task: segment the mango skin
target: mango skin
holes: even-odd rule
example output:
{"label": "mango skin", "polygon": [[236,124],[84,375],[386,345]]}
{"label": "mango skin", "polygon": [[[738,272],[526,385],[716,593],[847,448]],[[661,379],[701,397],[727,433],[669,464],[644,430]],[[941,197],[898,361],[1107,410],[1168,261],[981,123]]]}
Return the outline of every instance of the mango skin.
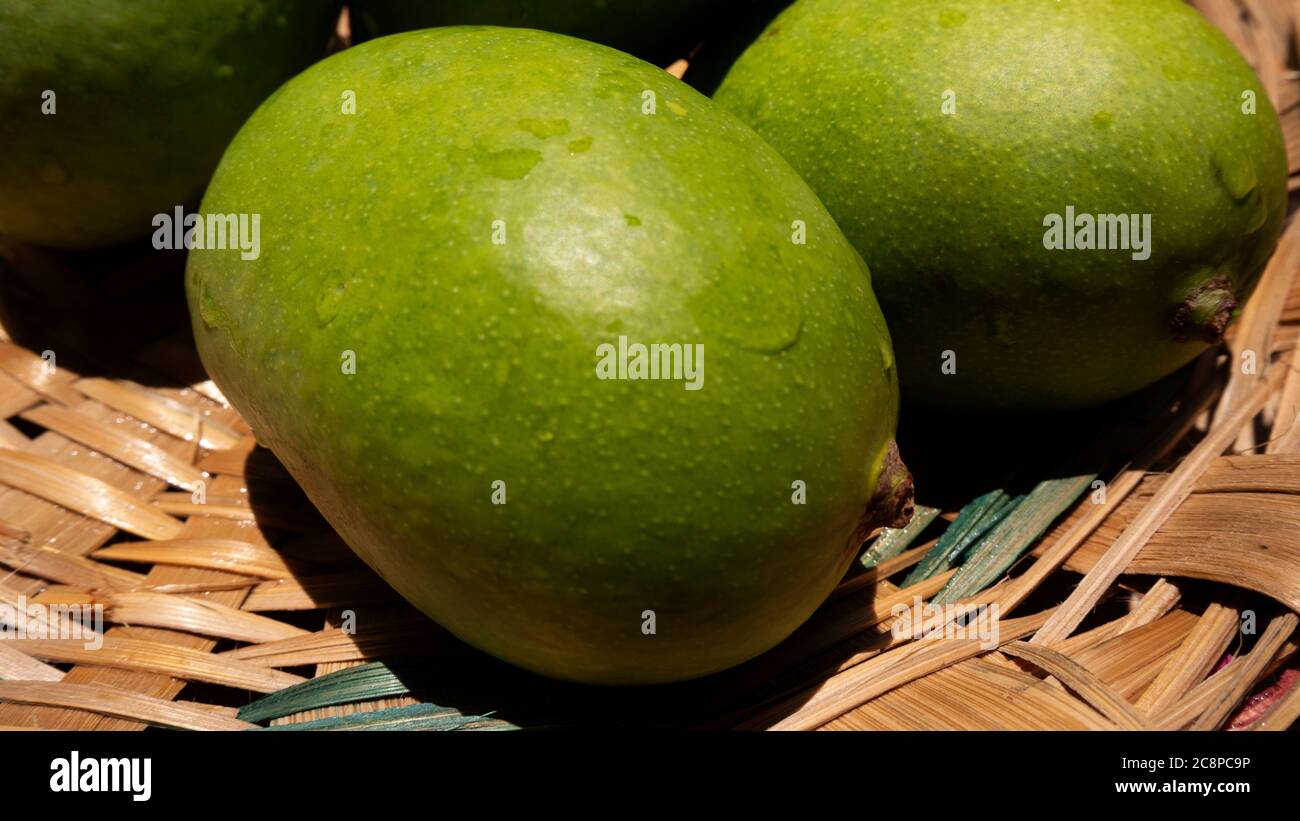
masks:
{"label": "mango skin", "polygon": [[[735,63],[714,99],[755,127],[809,182],[867,261],[896,345],[904,402],[971,410],[1031,410],[1090,406],[1128,394],[1174,371],[1206,348],[1203,338],[1180,342],[1171,326],[1180,305],[1199,285],[1219,275],[1229,280],[1243,304],[1275,246],[1285,216],[1287,164],[1277,117],[1255,75],[1221,34],[1178,0],[979,0],[950,4],[896,0],[799,0]],[[1128,252],[1046,250],[1044,216],[1064,213],[1069,204],[1082,213],[1151,213],[1154,249],[1148,261],[1134,261]],[[956,375],[941,372],[945,350],[956,354]],[[956,116],[943,113],[944,92],[955,92]],[[1254,93],[1257,114],[1242,114],[1245,91]]]}
{"label": "mango skin", "polygon": [[433,0],[358,0],[350,4],[354,40],[360,42],[378,36],[431,27],[457,25],[486,25],[521,27],[560,33],[607,45],[661,65],[686,56],[692,47],[705,37],[719,17],[730,17],[736,10],[723,0]]}
{"label": "mango skin", "polygon": [[[266,95],[322,54],[343,4],[332,0],[4,0],[0,2],[0,41],[12,45],[0,50],[0,232],[35,244],[63,248],[85,248],[112,244],[151,233],[154,215],[197,200],[229,140]],[[55,92],[55,114],[41,113],[45,90]]]}
{"label": "mango skin", "polygon": [[[598,44],[522,29],[450,27],[384,37],[334,55],[288,83],[252,116],[224,157],[203,202],[203,212],[263,214],[260,258],[242,262],[237,251],[191,251],[185,280],[199,353],[213,378],[351,547],[407,599],[468,643],[517,665],[556,678],[615,685],[683,680],[730,667],[770,648],[804,621],[836,585],[861,542],[863,518],[895,430],[898,396],[888,335],[861,259],[799,176],[749,128],[658,68]],[[689,392],[681,381],[597,380],[596,350],[623,335],[633,342],[704,344],[705,385]],[[356,90],[357,113],[340,114],[341,90]],[[807,483],[806,505],[792,504],[795,481]],[[806,245],[791,242],[794,221],[806,224]],[[506,504],[491,503],[495,481],[505,482]],[[646,90],[655,94],[656,114],[642,114]],[[355,354],[355,374],[341,373],[347,351]],[[657,633],[642,634],[650,610]]]}

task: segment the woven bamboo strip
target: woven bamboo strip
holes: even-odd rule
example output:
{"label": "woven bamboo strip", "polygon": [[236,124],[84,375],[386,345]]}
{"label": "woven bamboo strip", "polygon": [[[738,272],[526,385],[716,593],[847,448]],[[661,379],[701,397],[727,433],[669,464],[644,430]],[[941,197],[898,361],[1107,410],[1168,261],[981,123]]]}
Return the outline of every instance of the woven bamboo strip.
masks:
{"label": "woven bamboo strip", "polygon": [[959,663],[897,688],[826,724],[822,729],[833,730],[879,729],[884,730],[1112,730],[1115,726],[1085,703],[1059,689],[1043,687],[1038,679],[1017,669],[1009,669],[993,663],[986,656]]}
{"label": "woven bamboo strip", "polygon": [[1146,719],[1123,698],[1117,695],[1085,667],[1064,654],[1039,646],[1020,641],[1002,645],[1001,652],[1014,657],[1025,659],[1052,675],[1081,696],[1096,709],[1122,729],[1138,730],[1149,728]]}
{"label": "woven bamboo strip", "polygon": [[[0,415],[7,419],[41,402],[41,397],[8,375],[0,371]],[[27,441],[22,436],[19,443]]]}
{"label": "woven bamboo strip", "polygon": [[76,585],[91,589],[120,590],[131,589],[143,583],[143,575],[44,546],[37,548],[24,544],[13,544],[0,540],[0,564],[25,573],[69,585]]}
{"label": "woven bamboo strip", "polygon": [[37,682],[0,682],[0,701],[21,704],[62,707],[92,712],[117,718],[128,719],[162,727],[193,730],[240,730],[257,727],[232,716],[216,714],[211,709],[182,704],[103,686],[78,684],[52,684]]}
{"label": "woven bamboo strip", "polygon": [[193,409],[135,384],[94,377],[79,380],[73,387],[85,395],[152,425],[161,430],[185,441],[193,441],[207,449],[231,448],[236,445],[241,437],[226,426],[201,414]]}
{"label": "woven bamboo strip", "polygon": [[0,641],[0,680],[58,681],[63,678],[63,673],[56,668],[31,657],[15,648],[11,641]]}
{"label": "woven bamboo strip", "polygon": [[79,639],[28,639],[14,643],[20,651],[48,661],[101,666],[163,674],[182,679],[200,681],[259,692],[268,693],[302,681],[301,677],[198,650],[152,641],[114,635],[104,637],[102,647],[92,648]]}
{"label": "woven bamboo strip", "polygon": [[1137,708],[1150,715],[1160,714],[1174,705],[1209,674],[1213,667],[1221,658],[1238,629],[1238,615],[1236,610],[1212,603],[1188,636],[1157,677],[1137,701]]}
{"label": "woven bamboo strip", "polygon": [[[0,705],[0,724],[72,729],[139,729],[145,726],[142,722],[103,716],[85,711],[52,707],[28,708]],[[173,699],[184,688],[184,680],[160,673],[95,666],[76,666],[64,678],[65,683],[100,684],[165,699]],[[208,570],[155,565],[146,577],[146,583],[153,589],[187,585],[208,585],[216,587],[247,581],[244,577]],[[195,517],[186,522],[184,535],[196,538],[238,538],[265,545],[265,540],[259,531],[224,521]],[[115,627],[108,632],[109,636],[126,636],[167,643],[209,653],[216,642],[210,639],[164,629]],[[235,607],[249,594],[247,586],[230,589],[218,589],[208,595],[209,600]],[[237,485],[237,481],[220,477],[212,484],[214,491],[221,492],[229,485]]]}
{"label": "woven bamboo strip", "polygon": [[[1241,667],[1245,662],[1245,657],[1236,657],[1190,691],[1187,695],[1171,707],[1161,713],[1151,716],[1158,730],[1181,730],[1200,716],[1218,699],[1233,686]],[[1293,644],[1285,644],[1267,663],[1275,663],[1279,657],[1286,657],[1295,652],[1296,648]]]}
{"label": "woven bamboo strip", "polygon": [[1267,664],[1295,630],[1298,620],[1295,614],[1288,613],[1270,622],[1257,645],[1238,667],[1224,691],[1211,701],[1204,711],[1190,726],[1195,730],[1217,729],[1229,717],[1235,706],[1241,702],[1249,692],[1251,687],[1262,677]]}
{"label": "woven bamboo strip", "polygon": [[[843,714],[876,696],[906,682],[986,651],[980,639],[934,639],[920,640],[887,652],[832,677],[815,691],[780,704],[762,714],[747,726],[760,727],[769,726],[775,730],[813,729]],[[1010,642],[1029,634],[1045,623],[1050,611],[1007,621],[1001,624],[1000,643]]]}
{"label": "woven bamboo strip", "polygon": [[1214,459],[1218,457],[1244,425],[1254,416],[1267,400],[1271,383],[1267,382],[1259,385],[1234,413],[1198,445],[1135,520],[1112,546],[1101,562],[1096,565],[1032,641],[1049,646],[1069,635],[1087,615],[1109,587],[1128,565],[1156,531],[1191,493],[1194,483]]}
{"label": "woven bamboo strip", "polygon": [[23,418],[84,444],[131,467],[161,479],[171,485],[192,489],[204,480],[204,476],[197,468],[151,443],[125,433],[118,429],[98,422],[93,418],[64,407],[46,404],[22,413]]}
{"label": "woven bamboo strip", "polygon": [[182,528],[181,522],[155,509],[144,501],[126,492],[40,456],[15,450],[0,450],[0,481],[11,486],[144,538],[157,539],[174,538]]}
{"label": "woven bamboo strip", "polygon": [[[111,526],[18,490],[0,485],[0,521],[20,526],[26,534],[21,541],[33,548],[57,546],[60,551],[70,556],[83,556],[104,543],[118,531]],[[160,480],[145,477],[113,460],[100,458],[62,436],[46,431],[30,441],[26,447],[29,452],[57,461],[84,474],[146,498],[164,486]],[[182,443],[104,409],[100,421],[135,430],[137,435],[164,448],[184,447]],[[48,585],[44,579],[18,572],[8,576],[7,584],[20,592],[30,593]]]}
{"label": "woven bamboo strip", "polygon": [[71,385],[79,376],[65,367],[50,368],[47,360],[11,342],[0,343],[0,369],[39,396],[59,404],[72,406],[81,402],[83,398]]}
{"label": "woven bamboo strip", "polygon": [[[1233,359],[1229,382],[1216,410],[1215,427],[1222,425],[1230,428],[1234,435],[1242,430],[1244,423],[1237,419],[1239,406],[1252,404],[1250,397],[1255,396],[1264,380],[1282,382],[1271,372],[1269,352],[1273,350],[1272,338],[1288,295],[1294,287],[1297,274],[1300,270],[1300,220],[1293,220],[1285,232],[1277,249],[1246,306],[1230,340]],[[1249,361],[1255,366],[1249,369],[1243,366]],[[1253,443],[1242,443],[1242,447],[1251,447]]]}
{"label": "woven bamboo strip", "polygon": [[935,544],[938,539],[932,539],[918,547],[905,551],[897,556],[883,561],[875,567],[860,572],[845,579],[833,591],[829,599],[833,600],[869,587],[876,586],[889,577],[918,563]]}
{"label": "woven bamboo strip", "polygon": [[355,634],[340,628],[328,628],[309,634],[262,644],[250,645],[223,652],[220,656],[266,667],[289,667],[311,664],[368,660],[390,655],[401,656],[427,655],[446,635],[433,623],[423,617],[361,627]]}
{"label": "woven bamboo strip", "polygon": [[292,571],[279,553],[268,546],[229,539],[184,539],[174,538],[154,541],[120,543],[97,551],[93,554],[97,559],[104,559],[219,570],[266,579],[284,579],[293,576]]}
{"label": "woven bamboo strip", "polygon": [[257,643],[274,641],[309,635],[309,631],[272,619],[202,599],[148,592],[124,592],[110,595],[100,600],[105,606],[105,617],[111,621],[128,625],[161,627],[215,637]]}
{"label": "woven bamboo strip", "polygon": [[[868,725],[888,729],[1111,729],[1115,725],[1083,702],[1070,696],[1053,677],[1043,680],[1025,674],[1017,667],[992,664],[996,652],[956,665],[904,685],[865,704],[827,725],[836,730]],[[1162,612],[1167,599],[1158,588],[1143,598],[1160,602],[1133,609],[1142,619],[1122,618],[1064,640],[1056,650],[1086,661],[1088,669],[1119,694],[1129,691],[1133,677],[1150,673],[1151,658],[1159,659],[1180,642],[1194,619],[1187,614]],[[993,686],[1000,695],[983,716],[971,716],[958,708],[967,692],[981,692]],[[917,686],[938,676],[949,696],[937,699],[950,707],[941,718],[934,716],[930,705],[937,697],[926,687]],[[926,717],[916,723],[902,720],[898,714],[903,712]],[[1013,699],[1014,708],[1009,708],[1002,699]],[[887,705],[882,714],[881,701]]]}

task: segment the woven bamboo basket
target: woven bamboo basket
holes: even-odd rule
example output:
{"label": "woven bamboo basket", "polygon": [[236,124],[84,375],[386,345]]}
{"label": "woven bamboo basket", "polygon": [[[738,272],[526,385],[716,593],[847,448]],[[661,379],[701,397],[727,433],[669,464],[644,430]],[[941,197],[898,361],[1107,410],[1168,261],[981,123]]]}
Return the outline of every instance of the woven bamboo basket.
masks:
{"label": "woven bamboo basket", "polygon": [[[654,688],[602,689],[558,683],[531,676],[466,647],[405,603],[351,554],[202,371],[189,336],[179,257],[126,248],[104,253],[58,254],[0,242],[0,605],[100,605],[104,616],[100,647],[60,636],[0,642],[0,727],[11,729],[257,729],[491,729],[593,725],[808,729],[1288,729],[1300,715],[1297,614],[1300,610],[1300,221],[1292,218],[1264,278],[1226,342],[1175,378],[1113,409],[1080,417],[1009,421],[1005,430],[925,438],[905,420],[902,438],[923,502],[911,527],[878,535],[822,609],[784,644],[740,668],[697,682]],[[1300,183],[1300,7],[1291,0],[1195,0],[1256,68],[1283,119],[1294,195]],[[975,636],[910,639],[893,631],[897,609],[918,600],[997,605],[1002,616],[996,645]],[[973,479],[991,459],[1031,490],[1012,516],[974,528],[1003,490]],[[969,543],[961,566],[933,562],[936,545],[965,534]],[[1034,456],[1046,449],[1073,468],[1052,472]]]}

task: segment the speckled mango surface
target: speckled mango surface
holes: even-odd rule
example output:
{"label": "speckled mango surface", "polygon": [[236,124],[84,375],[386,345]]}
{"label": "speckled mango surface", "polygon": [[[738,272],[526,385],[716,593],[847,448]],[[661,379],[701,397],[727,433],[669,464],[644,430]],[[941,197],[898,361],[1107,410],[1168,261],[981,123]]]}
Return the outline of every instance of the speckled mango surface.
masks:
{"label": "speckled mango surface", "polygon": [[0,232],[29,242],[61,248],[83,248],[107,245],[150,234],[154,215],[198,200],[225,147],[248,115],[278,85],[322,55],[343,3],[331,0],[3,0],[0,9],[0,117]]}
{"label": "speckled mango surface", "polygon": [[[862,261],[801,178],[748,127],[660,69],[610,49],[557,35],[513,29],[446,28],[385,37],[334,55],[288,83],[255,113],[226,154],[203,203],[204,213],[261,213],[261,255],[245,261],[237,251],[191,251],[186,285],[199,352],[217,383],[352,547],[406,598],[467,642],[508,661],[549,676],[603,684],[682,680],[730,667],[771,647],[807,618],[840,579],[860,542],[858,529],[894,431],[899,397],[888,336]],[[599,379],[597,351],[622,337],[632,343],[703,345],[703,376],[698,390],[679,379]],[[355,113],[343,113],[345,92],[354,93]]]}
{"label": "speckled mango surface", "polygon": [[[1287,165],[1276,115],[1252,71],[1222,35],[1179,0],[800,0],[779,17],[730,71],[715,100],[754,126],[807,179],[868,263],[896,345],[904,401],[966,409],[1030,409],[1087,406],[1122,396],[1169,374],[1205,349],[1205,335],[1179,333],[1180,307],[1204,283],[1225,279],[1241,305],[1273,250],[1284,220]],[[1137,260],[1128,249],[1047,249],[1047,215],[1065,218],[1068,208],[1091,215],[1150,215],[1149,258]]]}

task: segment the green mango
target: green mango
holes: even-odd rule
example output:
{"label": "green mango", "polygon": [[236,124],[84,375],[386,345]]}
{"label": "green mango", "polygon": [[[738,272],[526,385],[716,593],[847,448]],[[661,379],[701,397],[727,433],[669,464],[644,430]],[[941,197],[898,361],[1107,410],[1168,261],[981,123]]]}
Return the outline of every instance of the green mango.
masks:
{"label": "green mango", "polygon": [[109,245],[151,233],[154,215],[197,200],[226,146],[250,112],[278,85],[322,55],[343,3],[331,0],[0,0],[0,64],[0,232],[33,243],[64,249]]}
{"label": "green mango", "polygon": [[358,0],[349,4],[354,38],[359,42],[379,36],[429,27],[456,25],[489,25],[523,27],[560,33],[608,45],[662,65],[685,56],[702,40],[729,4],[722,0]]}
{"label": "green mango", "polygon": [[[254,259],[234,250],[191,251],[186,280],[197,347],[212,377],[351,547],[403,596],[463,640],[516,665],[559,679],[620,684],[682,680],[730,667],[775,645],[808,617],[840,579],[868,529],[905,515],[910,483],[892,445],[898,402],[891,347],[865,265],[806,184],[755,132],[664,71],[614,50],[561,35],[521,29],[448,27],[383,37],[328,58],[285,85],[252,116],[224,157],[202,204],[203,214],[260,214],[262,243]],[[648,372],[636,345],[682,345],[681,368]],[[682,365],[688,349],[700,371]]]}
{"label": "green mango", "polygon": [[954,4],[905,0],[799,0],[777,19],[733,66],[714,99],[756,128],[807,179],[868,263],[895,342],[904,402],[978,410],[1025,410],[1092,406],[1128,394],[1178,369],[1220,338],[1230,318],[1249,295],[1277,243],[1286,211],[1287,160],[1276,114],[1253,72],[1221,34],[1179,0],[963,0]]}

